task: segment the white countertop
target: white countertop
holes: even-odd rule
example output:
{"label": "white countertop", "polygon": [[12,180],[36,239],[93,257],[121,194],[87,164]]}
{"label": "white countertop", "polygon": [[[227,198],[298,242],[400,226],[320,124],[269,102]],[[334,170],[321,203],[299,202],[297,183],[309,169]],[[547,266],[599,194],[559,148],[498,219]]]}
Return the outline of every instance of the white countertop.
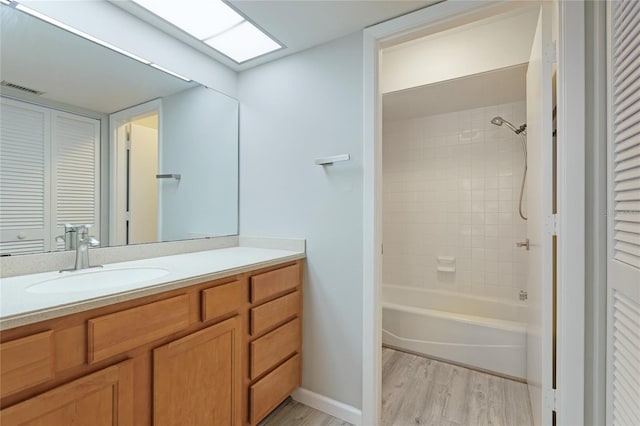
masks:
{"label": "white countertop", "polygon": [[[168,270],[168,275],[142,282],[112,288],[92,289],[89,278],[86,291],[79,291],[49,294],[33,294],[25,290],[32,285],[62,277],[58,271],[25,275],[0,279],[0,330],[8,329],[70,314],[192,285],[197,283],[221,278],[277,264],[304,258],[306,253],[297,251],[246,247],[234,247],[139,260],[109,264],[99,270],[130,268],[162,268]],[[76,272],[66,272],[63,274],[90,274],[97,269],[90,269]]]}

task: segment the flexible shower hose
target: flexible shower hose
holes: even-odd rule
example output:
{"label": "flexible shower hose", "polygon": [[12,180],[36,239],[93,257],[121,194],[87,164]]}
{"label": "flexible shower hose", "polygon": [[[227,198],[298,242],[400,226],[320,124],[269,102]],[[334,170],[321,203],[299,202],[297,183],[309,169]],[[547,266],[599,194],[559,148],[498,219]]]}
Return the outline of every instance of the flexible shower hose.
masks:
{"label": "flexible shower hose", "polygon": [[523,195],[524,191],[527,172],[527,165],[528,163],[527,158],[527,154],[526,137],[523,131],[522,133],[518,134],[521,138],[524,155],[524,170],[521,185],[520,195],[519,202],[519,215],[523,220],[527,220],[523,212],[522,206],[523,200]]}

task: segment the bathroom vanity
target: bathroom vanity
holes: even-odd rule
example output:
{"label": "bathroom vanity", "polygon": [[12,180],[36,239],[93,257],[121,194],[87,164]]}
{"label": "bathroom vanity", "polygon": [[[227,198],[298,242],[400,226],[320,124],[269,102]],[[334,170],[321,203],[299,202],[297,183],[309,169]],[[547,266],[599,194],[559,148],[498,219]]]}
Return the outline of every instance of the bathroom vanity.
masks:
{"label": "bathroom vanity", "polygon": [[[18,424],[141,425],[256,425],[301,384],[302,342],[302,273],[304,253],[238,247],[213,251],[137,261],[142,264],[155,262],[171,271],[171,263],[200,262],[220,258],[219,266],[190,265],[196,276],[170,274],[149,285],[90,297],[56,306],[38,308],[2,321],[0,352],[0,423],[5,426]],[[33,286],[20,277],[4,280],[3,285],[18,287],[13,293],[3,291],[3,300]],[[233,253],[247,255],[247,262],[234,260]],[[91,274],[87,273],[87,286],[91,286]]]}

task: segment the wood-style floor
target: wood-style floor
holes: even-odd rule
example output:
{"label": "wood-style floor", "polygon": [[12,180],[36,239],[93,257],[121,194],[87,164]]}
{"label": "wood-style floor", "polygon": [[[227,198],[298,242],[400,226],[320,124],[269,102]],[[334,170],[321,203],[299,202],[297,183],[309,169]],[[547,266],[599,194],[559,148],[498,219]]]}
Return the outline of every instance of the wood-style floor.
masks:
{"label": "wood-style floor", "polygon": [[351,424],[343,421],[317,410],[295,401],[289,398],[260,423],[259,426],[351,426]]}
{"label": "wood-style floor", "polygon": [[[383,347],[382,408],[382,425],[387,426],[482,426],[486,425],[499,426],[529,426],[533,425],[526,384],[439,361],[413,355]],[[289,399],[262,422],[260,426],[348,426],[349,424],[319,411]]]}
{"label": "wood-style floor", "polygon": [[479,426],[483,425],[532,426],[532,419],[526,384],[450,364],[401,352],[387,348],[383,348],[382,424],[386,426],[432,425],[436,426]]}

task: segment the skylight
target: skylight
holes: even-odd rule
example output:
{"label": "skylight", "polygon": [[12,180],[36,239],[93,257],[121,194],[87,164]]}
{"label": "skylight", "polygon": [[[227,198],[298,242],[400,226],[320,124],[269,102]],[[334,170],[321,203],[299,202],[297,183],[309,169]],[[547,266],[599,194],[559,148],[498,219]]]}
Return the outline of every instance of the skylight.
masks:
{"label": "skylight", "polygon": [[179,1],[171,0],[133,0],[134,2],[213,48],[236,62],[241,63],[284,47],[237,12],[222,0],[183,0]]}

